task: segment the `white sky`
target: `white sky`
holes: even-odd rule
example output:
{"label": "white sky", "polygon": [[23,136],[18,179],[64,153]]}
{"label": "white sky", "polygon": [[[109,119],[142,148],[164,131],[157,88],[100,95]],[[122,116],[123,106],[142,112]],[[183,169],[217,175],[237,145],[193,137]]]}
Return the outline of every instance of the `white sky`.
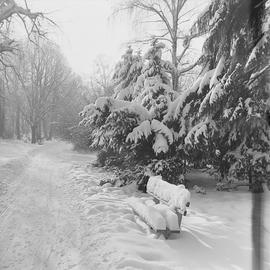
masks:
{"label": "white sky", "polygon": [[[28,0],[28,4],[32,11],[36,11],[49,12],[48,16],[56,22],[59,28],[52,28],[53,33],[50,37],[59,44],[63,52],[74,71],[83,76],[90,74],[93,69],[94,62],[100,55],[105,56],[111,64],[119,60],[126,47],[126,42],[136,38],[140,33],[140,29],[136,29],[132,23],[133,20],[128,15],[112,17],[113,8],[118,0],[32,0]],[[205,3],[210,0],[190,0],[194,4]]]}

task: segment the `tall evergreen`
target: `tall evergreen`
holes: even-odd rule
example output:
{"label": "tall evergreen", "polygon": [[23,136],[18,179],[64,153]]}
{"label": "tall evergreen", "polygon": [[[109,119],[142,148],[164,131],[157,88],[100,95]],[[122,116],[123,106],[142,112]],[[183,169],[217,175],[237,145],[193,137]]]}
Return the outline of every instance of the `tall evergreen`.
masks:
{"label": "tall evergreen", "polygon": [[235,177],[243,176],[248,178],[254,189],[260,189],[260,185],[256,185],[269,173],[269,165],[270,161],[269,154],[270,147],[269,138],[269,132],[265,115],[267,100],[267,79],[266,74],[269,70],[270,38],[269,19],[265,14],[265,6],[264,1],[233,0],[235,1],[215,0],[210,5],[206,12],[201,15],[191,31],[209,31],[209,35],[203,46],[203,54],[201,58],[203,67],[199,78],[193,89],[185,94],[184,99],[180,99],[176,113],[183,114],[185,106],[189,102],[193,107],[193,122],[185,138],[185,144],[195,148],[207,150],[204,159],[210,158],[213,164],[218,161],[218,167],[224,176],[228,174]]}
{"label": "tall evergreen", "polygon": [[134,55],[132,48],[128,46],[128,48],[123,56],[121,61],[117,63],[114,73],[112,78],[114,86],[114,96],[116,99],[132,101],[135,95],[134,88],[139,75],[140,76],[143,65],[142,58],[139,51]]}

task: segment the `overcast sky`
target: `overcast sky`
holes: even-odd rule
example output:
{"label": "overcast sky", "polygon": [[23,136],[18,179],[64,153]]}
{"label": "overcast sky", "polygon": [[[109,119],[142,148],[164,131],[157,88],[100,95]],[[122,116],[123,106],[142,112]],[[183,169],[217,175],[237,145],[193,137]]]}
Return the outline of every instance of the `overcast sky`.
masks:
{"label": "overcast sky", "polygon": [[[140,29],[135,28],[131,18],[128,16],[112,16],[115,5],[118,0],[32,0],[28,0],[29,7],[34,11],[38,11],[49,12],[48,16],[56,22],[59,28],[54,28],[51,36],[60,46],[74,71],[82,75],[88,75],[93,69],[94,61],[101,55],[105,55],[110,63],[114,63],[118,60],[125,50],[126,42],[136,38],[140,33]],[[194,4],[201,5],[210,0],[189,0]]]}

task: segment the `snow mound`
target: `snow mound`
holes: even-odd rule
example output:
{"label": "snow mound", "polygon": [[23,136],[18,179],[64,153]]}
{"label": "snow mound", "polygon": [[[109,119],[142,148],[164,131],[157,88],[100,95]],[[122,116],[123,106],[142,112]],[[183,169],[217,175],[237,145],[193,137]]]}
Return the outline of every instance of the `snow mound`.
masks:
{"label": "snow mound", "polygon": [[173,209],[174,209],[178,208],[183,215],[186,210],[186,205],[191,202],[190,201],[190,192],[186,189],[184,185],[181,185],[177,186],[164,181],[163,181],[161,176],[152,176],[151,178],[150,176],[147,186],[147,192],[152,194],[156,197],[167,203]]}
{"label": "snow mound", "polygon": [[164,218],[157,209],[152,206],[144,204],[140,199],[132,198],[128,200],[128,202],[129,204],[135,212],[145,220],[155,231],[160,230],[166,230],[166,221]]}
{"label": "snow mound", "polygon": [[170,229],[172,231],[179,231],[180,229],[179,225],[178,218],[177,214],[172,211],[169,207],[163,204],[157,204],[153,206],[153,207],[158,210],[161,215],[163,216],[166,221],[166,227]]}

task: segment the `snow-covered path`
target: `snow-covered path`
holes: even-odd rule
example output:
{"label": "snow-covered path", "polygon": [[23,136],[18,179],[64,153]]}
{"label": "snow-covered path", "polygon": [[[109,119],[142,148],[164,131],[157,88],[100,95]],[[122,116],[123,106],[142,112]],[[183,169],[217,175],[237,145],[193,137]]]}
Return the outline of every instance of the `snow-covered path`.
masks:
{"label": "snow-covered path", "polygon": [[[80,242],[80,218],[76,213],[71,211],[64,195],[62,188],[65,182],[65,172],[70,166],[70,161],[73,157],[68,156],[67,145],[60,143],[54,143],[47,146],[40,146],[34,149],[21,159],[28,159],[28,163],[20,174],[15,177],[14,184],[10,186],[8,192],[5,196],[5,200],[8,208],[1,214],[0,223],[0,269],[69,269],[79,264],[81,243]],[[13,171],[19,170],[18,166],[14,166]]]}
{"label": "snow-covered path", "polygon": [[245,192],[231,193],[220,193],[208,191],[208,195],[192,194],[191,207],[188,216],[183,219],[183,230],[180,235],[174,235],[168,240],[158,239],[139,218],[135,216],[127,203],[127,199],[131,196],[144,196],[135,190],[132,186],[121,188],[106,186],[101,187],[96,184],[104,177],[108,177],[107,174],[88,165],[95,157],[94,155],[79,154],[71,150],[71,146],[61,142],[54,142],[39,146],[23,146],[19,144],[4,144],[0,144],[0,183],[5,184],[6,191],[0,195],[0,269],[17,270],[37,270],[41,269],[62,270],[66,269],[81,270],[87,269],[94,270],[128,269],[179,270],[213,269],[221,270],[237,269],[250,270],[251,254],[250,231],[250,194]]}

